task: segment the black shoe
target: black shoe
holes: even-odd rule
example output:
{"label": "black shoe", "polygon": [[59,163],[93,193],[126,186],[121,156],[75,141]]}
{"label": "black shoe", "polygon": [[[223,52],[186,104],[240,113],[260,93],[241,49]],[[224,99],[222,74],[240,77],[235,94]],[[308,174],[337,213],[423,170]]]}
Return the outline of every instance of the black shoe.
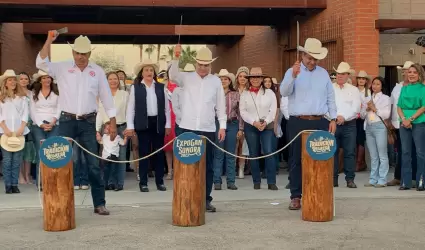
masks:
{"label": "black shoe", "polygon": [[134,172],[134,170],[129,167],[127,167],[126,170],[126,172]]}
{"label": "black shoe", "polygon": [[261,178],[264,179],[268,178],[266,177],[266,173],[264,172],[261,173]]}
{"label": "black shoe", "polygon": [[143,185],[139,184],[139,188],[141,192],[149,192],[148,186],[147,185]]}
{"label": "black shoe", "polygon": [[257,190],[261,189],[261,184],[259,183],[255,184],[254,185],[254,189]]}
{"label": "black shoe", "polygon": [[218,184],[214,184],[214,190],[222,190],[222,188],[221,184],[217,183]]}
{"label": "black shoe", "polygon": [[333,187],[339,187],[339,184],[334,182]]}
{"label": "black shoe", "polygon": [[114,184],[110,184],[106,186],[105,190],[115,190],[115,185]]}
{"label": "black shoe", "polygon": [[276,184],[268,184],[268,189],[271,190],[278,190],[278,186],[277,188]]}
{"label": "black shoe", "polygon": [[164,184],[160,184],[162,185],[157,185],[157,190],[160,191],[166,191],[167,190]]}
{"label": "black shoe", "polygon": [[18,187],[17,186],[13,186],[11,187],[12,193],[20,193],[20,191]]}
{"label": "black shoe", "polygon": [[354,181],[347,181],[347,187],[350,188],[357,188],[356,183],[355,185]]}
{"label": "black shoe", "polygon": [[285,187],[285,189],[290,189],[290,183],[288,183]]}
{"label": "black shoe", "polygon": [[123,190],[123,185],[117,185],[114,191],[119,191]]}
{"label": "black shoe", "polygon": [[238,189],[237,186],[236,187],[234,183],[230,183],[228,184],[227,185],[227,189],[232,190],[237,190]]}
{"label": "black shoe", "polygon": [[12,194],[12,186],[6,186],[5,189],[5,193],[8,194]]}
{"label": "black shoe", "polygon": [[212,205],[210,204],[212,203],[207,201],[206,206],[206,211],[209,212],[216,212],[216,208]]}

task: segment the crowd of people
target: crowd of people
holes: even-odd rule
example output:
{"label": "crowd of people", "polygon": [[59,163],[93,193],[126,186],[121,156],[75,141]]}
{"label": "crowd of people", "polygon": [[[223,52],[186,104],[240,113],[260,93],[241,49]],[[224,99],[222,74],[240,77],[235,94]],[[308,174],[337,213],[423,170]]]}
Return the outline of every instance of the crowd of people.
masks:
{"label": "crowd of people", "polygon": [[[396,85],[389,97],[382,92],[388,86],[382,77],[371,77],[361,68],[356,74],[347,62],[341,62],[331,75],[317,63],[326,57],[328,52],[317,39],[308,38],[303,46],[298,47],[302,57],[285,74],[280,84],[275,77],[265,74],[260,67],[239,67],[235,75],[224,68],[215,74],[211,74],[211,65],[215,59],[208,48],[199,49],[194,63],[179,69],[180,44],[175,47],[175,58],[170,62],[168,70],[159,73],[157,64],[148,59],[136,65],[134,84],[125,85],[126,74],[121,70],[105,73],[101,67],[89,61],[92,48],[90,40],[82,35],[72,45],[74,61],[51,63],[48,54],[49,48],[59,34],[51,30],[44,46],[37,57],[36,66],[41,70],[31,78],[26,72],[17,74],[9,68],[0,78],[0,125],[3,174],[6,193],[19,193],[18,184],[31,183],[40,179],[38,153],[41,140],[59,135],[74,138],[86,149],[104,159],[121,160],[135,159],[153,153],[184,132],[191,132],[208,137],[226,151],[253,158],[273,153],[303,130],[310,129],[325,130],[335,134],[340,151],[334,156],[334,187],[339,187],[338,174],[344,171],[347,188],[356,188],[354,172],[366,170],[365,146],[370,153],[370,179],[364,186],[377,188],[400,185],[400,190],[415,188],[419,191],[425,190],[423,182],[425,158],[425,114],[425,74],[422,65],[407,61],[401,68],[404,80]],[[278,190],[276,180],[281,160],[288,162],[289,182],[287,186],[291,193],[290,210],[301,209],[301,142],[298,137],[285,153],[266,157],[264,161],[237,159],[206,143],[206,159],[207,211],[215,212],[210,191],[222,189],[222,176],[226,175],[226,187],[230,190],[238,190],[236,179],[251,174],[254,189],[261,189],[262,179],[266,179],[268,190]],[[110,214],[105,207],[105,190],[123,191],[126,172],[136,171],[140,192],[149,192],[148,177],[154,177],[157,190],[167,191],[163,178],[173,179],[173,149],[171,144],[149,158],[133,164],[134,171],[129,164],[102,161],[102,169],[96,158],[74,146],[74,189],[91,189],[95,212],[104,215]],[[390,143],[399,151],[394,180],[387,181],[389,166],[388,147]],[[36,164],[35,173],[31,174],[31,166]]]}

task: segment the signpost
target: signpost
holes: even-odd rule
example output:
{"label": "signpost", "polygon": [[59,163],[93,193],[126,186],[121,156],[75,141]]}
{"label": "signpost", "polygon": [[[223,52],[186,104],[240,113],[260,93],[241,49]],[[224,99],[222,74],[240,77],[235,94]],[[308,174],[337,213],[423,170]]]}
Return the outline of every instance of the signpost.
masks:
{"label": "signpost", "polygon": [[302,219],[306,221],[319,222],[333,221],[334,211],[333,177],[334,161],[333,157],[337,148],[335,137],[330,133],[326,131],[318,131],[313,133],[304,132],[302,135],[302,191],[303,195],[302,202]]}
{"label": "signpost", "polygon": [[173,164],[174,168],[174,185],[173,192],[172,215],[172,221],[173,225],[186,227],[191,226],[199,226],[205,224],[206,183],[205,185],[206,173],[206,167],[205,150],[206,140],[198,135],[191,132],[187,132],[178,136],[175,140],[173,144],[174,160]]}
{"label": "signpost", "polygon": [[74,200],[73,177],[72,146],[70,142],[67,138],[56,136],[41,141],[41,145],[39,153],[40,157],[40,163],[43,193],[44,230],[53,232],[58,231],[67,231],[75,228],[75,207]]}

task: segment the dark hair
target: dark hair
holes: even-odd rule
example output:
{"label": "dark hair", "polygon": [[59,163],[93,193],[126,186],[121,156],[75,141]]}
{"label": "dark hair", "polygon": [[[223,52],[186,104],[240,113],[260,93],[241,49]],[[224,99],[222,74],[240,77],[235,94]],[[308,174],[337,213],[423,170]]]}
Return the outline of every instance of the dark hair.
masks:
{"label": "dark hair", "polygon": [[381,83],[381,92],[384,93],[385,93],[384,91],[386,86],[385,83],[385,79],[383,77],[379,76],[376,77],[372,79],[374,80],[371,81],[370,88],[369,88],[372,95],[374,93],[372,89],[373,82],[376,80],[379,80]]}
{"label": "dark hair", "polygon": [[[234,87],[234,82],[232,82],[230,78],[226,76],[221,76],[223,77],[227,77],[229,80],[230,81],[229,88],[230,91],[236,91],[236,89]],[[220,79],[221,81],[221,77],[219,77]]]}
{"label": "dark hair", "polygon": [[[142,77],[143,68],[145,67],[141,68],[139,72],[134,80],[134,82],[132,83],[137,84],[141,84],[141,83],[143,79],[143,75]],[[153,80],[158,83],[157,76],[157,74],[154,67],[153,70],[154,68],[154,73]]]}
{"label": "dark hair", "polygon": [[[272,77],[267,76],[263,78],[263,84],[264,82],[264,80],[268,78],[269,80],[270,78],[271,83],[272,83],[270,88],[267,89],[269,89],[273,91],[275,93],[276,93],[272,79]],[[265,85],[264,86],[264,88],[266,88]]]}
{"label": "dark hair", "polygon": [[[33,88],[33,84],[30,77],[28,73],[24,72],[20,72],[18,75],[18,76],[21,75],[26,75],[28,79],[29,83],[28,82],[27,88],[28,90],[32,90]],[[19,77],[18,80],[19,81]],[[17,83],[19,84],[19,82]]]}
{"label": "dark hair", "polygon": [[[41,80],[42,76],[39,76],[37,80],[33,83],[31,91],[34,93],[33,98],[35,102],[39,100],[38,97],[42,87]],[[55,84],[53,79],[52,77],[47,75],[51,80],[50,87],[50,91],[46,98],[50,96],[51,92],[52,92],[59,96],[59,93],[57,85]]]}

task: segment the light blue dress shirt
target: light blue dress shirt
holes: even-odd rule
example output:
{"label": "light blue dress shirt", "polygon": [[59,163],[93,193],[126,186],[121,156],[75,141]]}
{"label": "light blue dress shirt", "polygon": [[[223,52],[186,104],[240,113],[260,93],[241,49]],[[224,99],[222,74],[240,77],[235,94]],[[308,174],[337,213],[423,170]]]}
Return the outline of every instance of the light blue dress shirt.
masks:
{"label": "light blue dress shirt", "polygon": [[327,71],[323,67],[316,66],[314,70],[310,71],[301,63],[300,73],[295,80],[292,76],[292,68],[288,69],[280,86],[280,92],[283,97],[288,97],[288,108],[290,116],[313,115],[322,115],[329,114],[331,119],[336,119],[337,115],[337,111],[333,86]]}

